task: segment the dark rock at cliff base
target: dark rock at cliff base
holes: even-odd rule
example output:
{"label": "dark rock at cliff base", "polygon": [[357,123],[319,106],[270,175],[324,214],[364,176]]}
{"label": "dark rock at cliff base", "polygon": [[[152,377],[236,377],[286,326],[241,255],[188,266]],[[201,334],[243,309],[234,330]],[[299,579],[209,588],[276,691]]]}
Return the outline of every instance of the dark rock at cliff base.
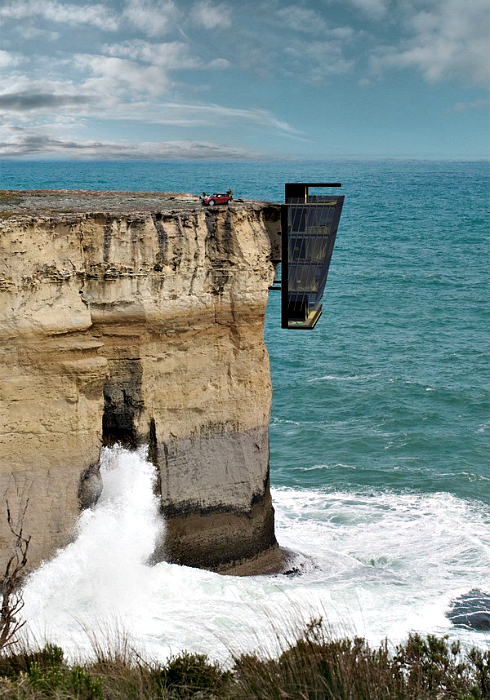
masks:
{"label": "dark rock at cliff base", "polygon": [[82,474],[80,478],[78,496],[81,509],[86,509],[96,504],[102,492],[103,486],[102,478],[100,474],[100,463],[94,463],[87,468]]}
{"label": "dark rock at cliff base", "polygon": [[284,563],[282,569],[278,574],[292,578],[299,577],[317,567],[316,566],[314,559],[303,554],[289,549],[283,548],[284,556]]}
{"label": "dark rock at cliff base", "polygon": [[490,595],[477,589],[472,590],[451,602],[451,608],[447,614],[448,619],[457,627],[463,627],[481,631],[490,630]]}

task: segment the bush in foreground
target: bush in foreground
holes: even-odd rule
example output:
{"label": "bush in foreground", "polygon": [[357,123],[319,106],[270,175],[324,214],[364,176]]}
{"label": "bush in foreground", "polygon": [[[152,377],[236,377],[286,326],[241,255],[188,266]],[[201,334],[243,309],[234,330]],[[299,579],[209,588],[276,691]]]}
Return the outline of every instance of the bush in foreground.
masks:
{"label": "bush in foreground", "polygon": [[235,658],[232,670],[228,672],[204,656],[185,652],[173,658],[163,666],[146,662],[137,655],[99,654],[95,662],[81,666],[71,666],[66,663],[59,647],[48,645],[40,651],[9,653],[0,656],[0,699],[7,698],[22,700],[45,698],[88,700],[140,700],[145,699],[178,700],[192,699],[249,700],[440,700],[490,700],[490,653],[477,650],[463,652],[458,644],[430,635],[425,638],[415,634],[391,653],[386,643],[379,648],[372,648],[361,638],[336,640],[325,638],[319,621],[309,625],[299,640],[289,645],[277,659],[262,659],[250,654]]}

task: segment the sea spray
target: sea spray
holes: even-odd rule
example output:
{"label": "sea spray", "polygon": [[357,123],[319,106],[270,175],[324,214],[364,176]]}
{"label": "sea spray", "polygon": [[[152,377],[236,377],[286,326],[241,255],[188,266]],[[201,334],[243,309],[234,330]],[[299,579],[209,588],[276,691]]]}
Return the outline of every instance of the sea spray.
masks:
{"label": "sea spray", "polygon": [[153,488],[155,472],[142,450],[132,452],[116,447],[103,450],[101,469],[104,486],[98,505],[81,513],[74,541],[31,575],[24,589],[29,634],[61,644],[71,659],[91,656],[90,636],[98,637],[98,644],[113,643],[116,632],[126,636],[138,652],[162,661],[184,649],[227,662],[232,652],[278,652],[281,641],[293,638],[310,618],[321,615],[334,636],[359,634],[376,644],[386,636],[394,643],[404,640],[410,630],[447,634],[473,645],[487,646],[489,633],[455,630],[446,616],[451,599],[475,587],[485,587],[490,567],[490,511],[483,503],[479,506],[446,494],[405,494],[371,489],[352,492],[288,489],[274,490],[279,542],[299,553],[296,563],[289,575],[236,578],[167,563],[151,564],[151,555],[162,532],[162,522]]}
{"label": "sea spray", "polygon": [[[163,525],[153,487],[155,476],[154,466],[146,460],[144,450],[132,452],[117,446],[104,449],[101,458],[102,494],[95,507],[82,513],[77,524],[75,540],[30,576],[24,589],[25,609],[28,634],[41,643],[45,640],[60,644],[72,659],[90,657],[94,638],[98,647],[118,645],[117,635],[123,636],[142,653],[164,660],[183,649],[209,654],[222,660],[230,657],[234,637],[239,636],[236,651],[256,649],[261,642],[259,633],[266,627],[268,615],[279,620],[280,612],[269,595],[278,587],[273,577],[259,586],[251,580],[226,578],[214,573],[166,563],[151,565],[150,560]],[[271,627],[267,649],[275,648],[276,636]]]}
{"label": "sea spray", "polygon": [[29,625],[29,630],[37,636],[45,634],[48,639],[77,636],[76,626],[94,630],[98,628],[109,630],[122,623],[125,630],[130,628],[135,609],[135,599],[146,590],[148,575],[148,561],[162,532],[163,522],[158,516],[158,502],[153,490],[155,475],[154,467],[145,458],[143,449],[132,452],[117,446],[103,449],[101,458],[102,493],[96,507],[82,511],[77,524],[74,541],[61,551],[50,561],[45,563],[29,578],[24,590],[25,607],[24,613]]}

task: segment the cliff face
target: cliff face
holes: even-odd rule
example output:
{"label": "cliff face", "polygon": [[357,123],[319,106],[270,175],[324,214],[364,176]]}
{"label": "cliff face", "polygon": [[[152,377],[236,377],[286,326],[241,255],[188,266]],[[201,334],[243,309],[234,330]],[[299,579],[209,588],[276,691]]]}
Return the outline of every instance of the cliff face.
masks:
{"label": "cliff face", "polygon": [[[268,432],[271,392],[268,357],[263,340],[263,325],[268,286],[272,282],[271,239],[276,246],[280,208],[252,202],[205,210],[193,200],[149,201],[143,197],[125,208],[123,199],[103,201],[107,210],[98,214],[96,196],[79,193],[67,211],[8,212],[0,223],[0,500],[9,502],[15,518],[28,501],[24,530],[32,536],[29,561],[31,568],[70,540],[79,510],[95,502],[102,487],[98,469],[100,446],[118,441],[131,446],[146,443],[158,473],[158,486],[167,526],[165,539],[154,556],[188,564],[220,569],[240,560],[250,559],[276,545],[268,475]],[[6,556],[11,538],[4,515],[0,523],[0,543]],[[63,198],[56,199],[56,208],[62,208]]]}

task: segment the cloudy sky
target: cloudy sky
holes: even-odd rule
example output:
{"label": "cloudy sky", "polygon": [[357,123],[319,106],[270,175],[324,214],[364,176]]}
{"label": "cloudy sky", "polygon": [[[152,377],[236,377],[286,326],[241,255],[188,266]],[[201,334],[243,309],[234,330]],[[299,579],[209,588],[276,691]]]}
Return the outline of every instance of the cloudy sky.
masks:
{"label": "cloudy sky", "polygon": [[430,158],[489,158],[489,0],[199,0],[0,0],[0,157],[133,158],[357,158],[361,157]]}

